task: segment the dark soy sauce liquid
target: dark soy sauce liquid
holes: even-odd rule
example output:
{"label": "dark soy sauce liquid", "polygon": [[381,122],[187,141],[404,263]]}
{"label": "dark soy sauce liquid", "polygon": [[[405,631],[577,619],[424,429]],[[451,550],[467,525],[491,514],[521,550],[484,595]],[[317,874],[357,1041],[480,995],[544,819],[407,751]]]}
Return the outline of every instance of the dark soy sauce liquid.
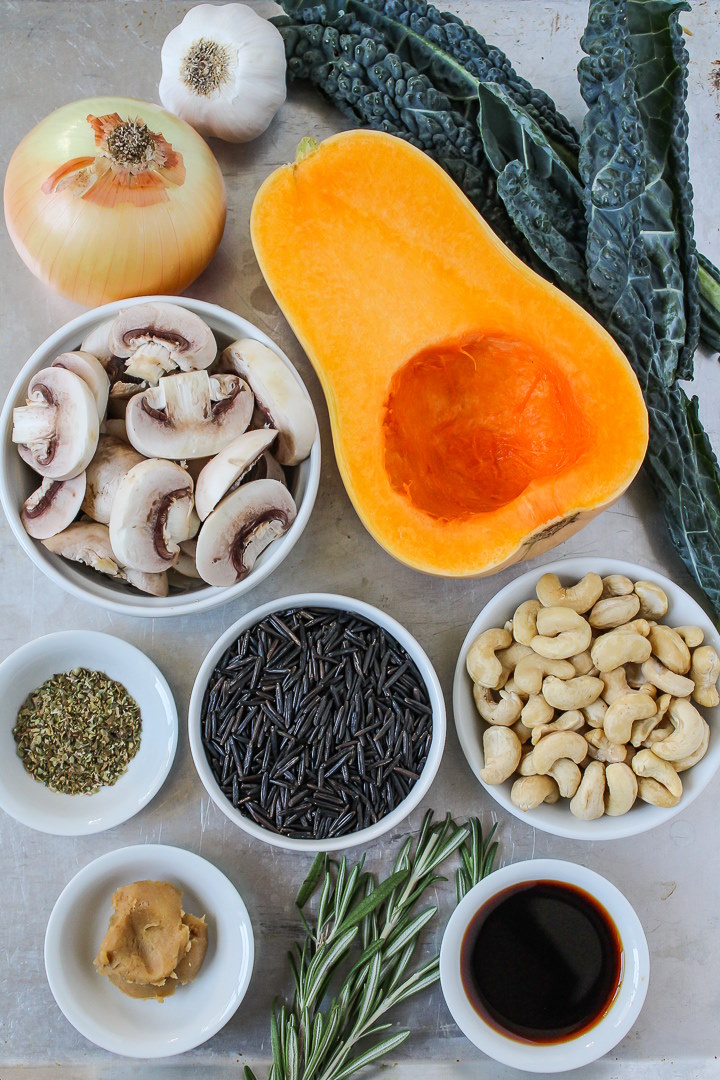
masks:
{"label": "dark soy sauce liquid", "polygon": [[492,898],[475,914],[464,935],[460,956],[462,981],[467,997],[479,1015],[499,1032],[525,1042],[541,1044],[558,1043],[579,1035],[599,1021],[612,1003],[622,979],[623,951],[617,928],[604,908],[588,892],[563,882],[541,881],[511,886]]}

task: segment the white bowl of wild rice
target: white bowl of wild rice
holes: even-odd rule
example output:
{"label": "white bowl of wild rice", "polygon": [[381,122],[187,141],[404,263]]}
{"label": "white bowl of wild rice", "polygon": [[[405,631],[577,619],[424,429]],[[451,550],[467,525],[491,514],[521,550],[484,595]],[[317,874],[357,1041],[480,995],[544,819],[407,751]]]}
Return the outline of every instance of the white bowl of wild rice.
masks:
{"label": "white bowl of wild rice", "polygon": [[226,631],[209,651],[196,677],[189,708],[189,738],[193,759],[202,783],[219,809],[247,833],[269,844],[291,850],[334,851],[370,842],[398,825],[421,802],[437,773],[445,742],[446,723],[444,701],[438,678],[425,652],[405,628],[386,613],[352,597],[319,593],[281,597],[249,612]]}

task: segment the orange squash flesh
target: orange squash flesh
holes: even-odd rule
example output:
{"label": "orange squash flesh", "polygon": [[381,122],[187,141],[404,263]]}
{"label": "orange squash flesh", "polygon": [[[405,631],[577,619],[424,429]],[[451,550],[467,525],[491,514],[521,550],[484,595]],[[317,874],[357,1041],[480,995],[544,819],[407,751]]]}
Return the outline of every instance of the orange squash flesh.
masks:
{"label": "orange squash flesh", "polygon": [[647,447],[647,415],[637,379],[615,342],[585,311],[523,264],[498,239],[451,179],[424,153],[391,135],[353,130],[330,138],[298,163],[280,168],[265,181],[255,199],[251,221],[252,242],[265,279],[317,372],[328,402],[336,457],[348,493],[367,530],[394,556],[419,570],[451,576],[486,574],[555,545],[620,496],[638,471]]}

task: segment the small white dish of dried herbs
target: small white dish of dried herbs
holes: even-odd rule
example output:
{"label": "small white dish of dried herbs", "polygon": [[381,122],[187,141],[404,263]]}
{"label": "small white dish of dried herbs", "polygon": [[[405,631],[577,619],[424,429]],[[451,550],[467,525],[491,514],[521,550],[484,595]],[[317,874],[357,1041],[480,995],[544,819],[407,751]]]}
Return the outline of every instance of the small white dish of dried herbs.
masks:
{"label": "small white dish of dried herbs", "polygon": [[113,827],[133,816],[153,798],[168,775],[176,751],[178,726],[176,705],[165,677],[147,656],[129,643],[110,635],[88,631],[67,631],[44,636],[21,647],[0,664],[0,807],[18,821],[41,832],[59,835],[87,835]]}

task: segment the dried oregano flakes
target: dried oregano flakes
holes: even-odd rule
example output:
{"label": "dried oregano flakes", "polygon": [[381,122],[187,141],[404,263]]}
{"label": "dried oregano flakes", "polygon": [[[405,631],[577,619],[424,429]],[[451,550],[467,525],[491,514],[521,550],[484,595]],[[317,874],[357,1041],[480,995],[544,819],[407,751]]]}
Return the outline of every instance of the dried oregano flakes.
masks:
{"label": "dried oregano flakes", "polygon": [[139,749],[141,734],[141,716],[139,707],[124,686],[101,672],[81,668],[54,675],[28,696],[19,711],[13,733],[17,746],[17,752],[29,774],[52,790],[67,794],[91,794],[117,781]]}

